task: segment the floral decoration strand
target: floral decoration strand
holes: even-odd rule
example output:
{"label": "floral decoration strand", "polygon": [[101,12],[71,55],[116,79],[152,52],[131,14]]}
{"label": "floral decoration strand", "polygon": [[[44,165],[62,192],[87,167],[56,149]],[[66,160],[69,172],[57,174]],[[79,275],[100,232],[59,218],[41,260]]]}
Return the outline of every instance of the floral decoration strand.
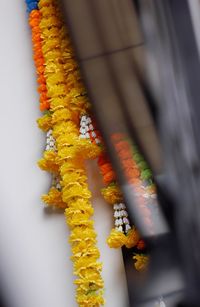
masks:
{"label": "floral decoration strand", "polygon": [[[97,129],[94,121],[87,115],[83,115],[80,121],[80,138],[86,138],[91,140],[91,142],[95,142],[101,146],[102,151],[98,158],[98,164],[106,187],[102,189],[102,194],[107,202],[112,205],[114,210],[115,228],[111,230],[111,232],[107,240],[107,242],[110,247],[119,248],[125,245],[128,248],[135,248],[136,254],[133,258],[135,262],[135,268],[138,270],[144,270],[148,262],[148,256],[144,254],[140,254],[140,251],[145,249],[145,242],[140,237],[138,232],[133,225],[131,230],[131,227],[129,223],[128,216],[121,192],[116,182],[116,175],[112,168],[112,166],[106,153],[101,136]],[[152,174],[147,164],[142,156],[139,152],[136,146],[133,146],[132,151],[128,142],[124,138],[122,134],[115,134],[113,137],[116,149],[121,160],[124,171],[130,183],[134,184],[140,205],[142,209],[147,223],[152,220],[149,219],[150,213],[145,204],[145,198],[156,197],[155,186],[153,182]]]}
{"label": "floral decoration strand", "polygon": [[[57,191],[60,191],[58,204],[61,196],[60,207],[65,207],[65,214],[67,222],[71,230],[70,241],[72,248],[72,260],[74,264],[74,274],[79,277],[74,281],[77,286],[77,292],[76,299],[79,306],[99,306],[104,304],[104,300],[102,295],[102,291],[104,284],[101,275],[102,266],[98,259],[100,255],[99,251],[96,245],[96,235],[91,217],[93,214],[93,209],[90,202],[91,194],[88,188],[86,172],[84,164],[85,157],[94,158],[99,154],[99,147],[86,140],[79,140],[79,116],[87,110],[88,106],[88,102],[73,53],[69,39],[63,25],[61,15],[58,4],[56,0],[40,0],[38,5],[41,16],[39,26],[40,36],[42,39],[42,50],[44,58],[44,75],[46,79],[47,94],[50,104],[50,109],[48,113],[44,114],[42,118],[38,120],[38,125],[45,131],[50,132],[49,134],[52,138],[47,145],[44,155],[39,164],[42,169],[50,171],[60,176],[60,181],[56,183]],[[52,190],[45,197],[49,197],[48,202],[53,202],[56,196],[51,196]],[[56,145],[49,143],[54,139]],[[28,0],[28,8],[35,6],[31,6]]]}

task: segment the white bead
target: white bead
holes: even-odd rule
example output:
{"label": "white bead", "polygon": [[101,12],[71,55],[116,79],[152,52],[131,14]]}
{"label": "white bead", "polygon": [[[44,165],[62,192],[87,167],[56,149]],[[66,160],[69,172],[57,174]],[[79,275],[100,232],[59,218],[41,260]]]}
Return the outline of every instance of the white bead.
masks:
{"label": "white bead", "polygon": [[123,221],[125,224],[129,224],[129,220],[125,217],[124,216]]}
{"label": "white bead", "polygon": [[47,131],[47,136],[50,136],[52,134],[52,130],[51,129]]}
{"label": "white bead", "polygon": [[120,211],[122,212],[122,216],[125,217],[129,216],[128,215],[126,211],[124,210]]}
{"label": "white bead", "polygon": [[120,219],[121,215],[121,211],[118,211],[118,216]]}
{"label": "white bead", "polygon": [[50,150],[50,146],[48,144],[46,147],[46,150]]}
{"label": "white bead", "polygon": [[79,130],[81,134],[85,134],[86,130],[86,129],[81,127]]}
{"label": "white bead", "polygon": [[86,126],[86,122],[84,121],[81,122],[81,127],[85,127]]}
{"label": "white bead", "polygon": [[81,126],[80,130],[81,128],[83,132],[87,132],[88,130],[88,126],[87,125],[83,127]]}
{"label": "white bead", "polygon": [[87,132],[85,135],[88,140],[90,137],[89,133]]}
{"label": "white bead", "polygon": [[92,122],[90,117],[88,117],[86,121],[89,125],[91,122]]}
{"label": "white bead", "polygon": [[122,226],[119,226],[118,229],[118,231],[123,232],[123,230]]}
{"label": "white bead", "polygon": [[118,221],[119,223],[119,225],[123,225],[123,221],[120,217]]}
{"label": "white bead", "polygon": [[80,139],[85,139],[85,135],[82,134],[80,135],[79,136]]}
{"label": "white bead", "polygon": [[119,205],[118,204],[114,204],[114,207],[113,205],[114,210],[118,210],[119,209]]}
{"label": "white bead", "polygon": [[118,226],[119,224],[119,222],[117,218],[115,221],[115,226]]}
{"label": "white bead", "polygon": [[121,210],[120,213],[120,217],[123,217],[123,210]]}
{"label": "white bead", "polygon": [[86,115],[83,115],[81,119],[81,121],[86,121],[87,117],[86,119]]}
{"label": "white bead", "polygon": [[60,183],[57,183],[56,186],[57,189],[61,189],[61,187]]}
{"label": "white bead", "polygon": [[54,146],[54,142],[52,141],[51,140],[49,144],[51,145],[49,146]]}
{"label": "white bead", "polygon": [[126,224],[125,227],[125,231],[128,232],[131,228],[132,227],[128,224]]}
{"label": "white bead", "polygon": [[120,209],[125,209],[125,205],[122,203],[120,203],[119,206]]}
{"label": "white bead", "polygon": [[119,217],[119,212],[117,211],[114,212],[114,217],[117,218]]}

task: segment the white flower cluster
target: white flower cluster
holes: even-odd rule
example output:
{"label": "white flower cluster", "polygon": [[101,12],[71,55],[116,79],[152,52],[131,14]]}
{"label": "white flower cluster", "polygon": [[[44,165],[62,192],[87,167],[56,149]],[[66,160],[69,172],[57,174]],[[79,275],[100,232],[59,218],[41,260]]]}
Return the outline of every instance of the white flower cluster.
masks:
{"label": "white flower cluster", "polygon": [[91,139],[91,138],[95,140],[96,144],[99,144],[100,142],[99,138],[97,136],[95,131],[94,130],[94,126],[93,126],[91,118],[87,115],[83,115],[81,118],[80,123],[80,131],[79,129],[80,135],[78,136],[82,139]]}
{"label": "white flower cluster", "polygon": [[114,204],[113,208],[114,210],[115,225],[115,229],[121,232],[123,232],[127,233],[131,228],[130,223],[128,218],[128,214],[126,210],[126,207],[124,203],[120,203],[118,204]]}
{"label": "white flower cluster", "polygon": [[46,145],[45,149],[46,151],[51,150],[56,151],[55,139],[54,138],[52,134],[52,129],[48,130],[46,137]]}

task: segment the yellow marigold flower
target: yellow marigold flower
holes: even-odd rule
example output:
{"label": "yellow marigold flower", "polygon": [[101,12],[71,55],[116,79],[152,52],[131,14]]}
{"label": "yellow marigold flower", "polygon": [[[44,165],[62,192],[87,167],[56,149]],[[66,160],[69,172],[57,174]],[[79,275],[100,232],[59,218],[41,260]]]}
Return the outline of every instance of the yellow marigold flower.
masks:
{"label": "yellow marigold flower", "polygon": [[51,116],[47,114],[46,114],[41,117],[42,118],[37,119],[38,127],[44,131],[46,132],[50,129],[52,128]]}
{"label": "yellow marigold flower", "polygon": [[65,214],[68,219],[72,218],[72,216],[78,214],[82,213],[83,214],[87,214],[89,218],[90,217],[93,215],[94,211],[94,210],[91,206],[87,205],[89,206],[83,208],[79,207],[78,208],[74,207],[71,207],[71,206],[66,210]]}
{"label": "yellow marigold flower", "polygon": [[69,146],[74,145],[78,147],[77,143],[78,141],[78,137],[76,133],[71,133],[69,134],[63,134],[57,137],[57,146],[58,150],[65,146]]}
{"label": "yellow marigold flower", "polygon": [[140,238],[138,231],[134,228],[130,230],[127,235],[127,239],[125,244],[127,248],[131,248],[137,245],[138,242]]}
{"label": "yellow marigold flower", "polygon": [[[44,53],[48,52],[48,51],[58,47],[60,42],[59,43],[59,38],[55,37],[53,38],[51,38],[51,40],[46,41],[45,44],[44,44],[42,49]],[[50,95],[52,94],[53,96],[56,92],[49,88],[48,91],[49,89],[49,93]],[[55,21],[54,17],[49,17],[47,18],[53,21]]]}
{"label": "yellow marigold flower", "polygon": [[118,186],[116,185],[110,185],[107,187],[102,189],[102,194],[107,203],[112,204],[119,203],[123,201],[122,193],[121,192]]}
{"label": "yellow marigold flower", "polygon": [[80,184],[84,184],[87,180],[87,179],[86,175],[84,175],[79,173],[73,172],[69,172],[71,173],[68,173],[62,176],[62,181],[63,185],[68,186],[66,185],[71,185],[71,183],[74,183],[79,182]]}
{"label": "yellow marigold flower", "polygon": [[[40,8],[40,12],[42,13],[43,17],[45,17],[55,14],[55,6],[54,8],[51,4],[49,7],[44,6]],[[49,37],[51,37],[50,34]],[[45,29],[48,30],[50,29]]]}
{"label": "yellow marigold flower", "polygon": [[54,97],[58,97],[63,96],[63,98],[66,94],[66,88],[65,84],[52,84],[51,82],[47,82],[47,87],[49,95]]}
{"label": "yellow marigold flower", "polygon": [[95,144],[91,143],[90,140],[83,139],[79,139],[77,143],[77,149],[78,153],[82,155],[86,159],[94,159],[98,157],[100,155],[101,151],[100,147]]}
{"label": "yellow marigold flower", "polygon": [[52,117],[52,122],[53,124],[63,121],[70,120],[71,118],[71,112],[68,110],[63,108],[63,109],[56,110],[53,114]]}
{"label": "yellow marigold flower", "polygon": [[66,174],[69,174],[71,172],[75,172],[80,174],[84,174],[85,176],[85,169],[83,168],[84,166],[84,161],[82,159],[74,160],[75,159],[71,160],[63,161],[63,162],[60,168],[60,173],[62,177]]}
{"label": "yellow marigold flower", "polygon": [[[66,75],[70,74],[68,73],[73,73],[73,70],[74,72],[77,68],[77,63],[73,61],[71,62],[67,61],[63,66],[64,70],[66,71]],[[69,57],[69,53],[65,53],[64,51],[64,55],[67,59]],[[71,54],[71,51],[70,52]]]}
{"label": "yellow marigold flower", "polygon": [[[56,27],[60,27],[61,25],[61,21],[59,21],[59,19],[52,15],[50,15],[50,16],[46,18],[42,18],[40,24],[40,26],[41,30],[42,30],[49,27],[49,26],[54,27],[52,26]],[[43,48],[43,52],[45,53],[48,51],[44,49]],[[45,41],[44,43],[46,43]]]}
{"label": "yellow marigold flower", "polygon": [[[100,288],[103,288],[103,282],[100,276],[100,272],[99,271],[94,269],[95,268],[88,268],[87,270],[83,271],[80,278],[75,280],[74,283],[74,284],[79,285],[82,290],[96,290]],[[95,263],[98,264],[98,262]]]}
{"label": "yellow marigold flower", "polygon": [[87,292],[81,291],[79,291],[77,295],[77,301],[80,307],[99,307],[105,304],[103,297],[102,299],[103,292],[101,291],[97,292],[100,294],[94,293],[95,292],[91,290]]}
{"label": "yellow marigold flower", "polygon": [[57,144],[58,151],[57,160],[56,162],[59,164],[62,163],[63,160],[66,161],[64,160],[76,158],[77,154],[77,147],[75,146],[67,146],[63,148],[59,148],[61,147]]}
{"label": "yellow marigold flower", "polygon": [[47,204],[51,206],[54,206],[58,208],[65,209],[67,206],[67,204],[62,201],[62,192],[58,190],[54,187],[53,187],[49,190],[48,194],[46,194],[42,195],[42,200]]}
{"label": "yellow marigold flower", "polygon": [[72,245],[73,246],[80,242],[84,241],[85,242],[92,242],[93,244],[96,243],[96,234],[94,230],[95,229],[83,227],[80,226],[73,229],[70,235],[69,241]]}
{"label": "yellow marigold flower", "polygon": [[95,247],[93,242],[83,241],[81,241],[72,247],[72,250],[73,256],[71,256],[71,258],[74,262],[77,258],[84,257],[90,257],[88,256],[96,257],[97,260],[100,256],[100,253],[97,247]]}
{"label": "yellow marigold flower", "polygon": [[102,270],[102,264],[98,262],[96,257],[84,257],[82,256],[75,261],[74,266],[74,274],[78,276],[82,276],[82,273],[86,273],[86,270],[91,269],[92,269],[99,272],[100,271]]}
{"label": "yellow marigold flower", "polygon": [[115,229],[112,229],[110,234],[108,238],[107,239],[107,245],[108,243],[109,247],[114,248],[119,248],[126,244],[126,242],[127,238],[125,234]]}
{"label": "yellow marigold flower", "polygon": [[[64,84],[65,80],[63,73],[60,71],[55,71],[57,72],[53,74],[48,76],[48,80],[47,85],[51,86],[54,85],[54,86],[57,85],[59,79],[59,83],[63,82]],[[55,98],[50,100],[55,103],[55,101],[59,102],[60,103],[56,105],[62,105],[63,99],[58,97],[57,101]],[[49,95],[52,96],[50,92],[49,91]],[[52,64],[53,66],[53,63]]]}
{"label": "yellow marigold flower", "polygon": [[48,151],[45,151],[43,155],[43,158],[38,161],[38,164],[41,169],[46,171],[53,172],[57,173],[59,171],[59,167],[56,163],[56,158],[57,154],[53,151],[52,150]]}
{"label": "yellow marigold flower", "polygon": [[76,124],[71,121],[66,121],[68,122],[57,123],[59,124],[54,125],[53,130],[53,135],[56,140],[60,135],[72,133],[72,134],[75,133],[78,135],[78,130]]}
{"label": "yellow marigold flower", "polygon": [[76,227],[77,226],[85,226],[89,228],[92,228],[94,224],[94,221],[93,220],[89,220],[89,216],[88,214],[78,213],[75,215],[71,216],[71,218],[67,220],[69,221],[67,222],[69,227],[72,228]]}
{"label": "yellow marigold flower", "polygon": [[137,261],[134,264],[134,265],[136,269],[136,270],[141,271],[145,271],[143,270],[147,269],[148,264],[149,260],[149,257],[145,255],[139,254],[136,255],[132,258]]}
{"label": "yellow marigold flower", "polygon": [[90,199],[91,197],[91,192],[87,189],[86,185],[85,187],[76,185],[75,185],[71,187],[66,189],[67,188],[63,187],[63,200],[64,202],[68,202],[71,198],[78,197],[86,199]]}

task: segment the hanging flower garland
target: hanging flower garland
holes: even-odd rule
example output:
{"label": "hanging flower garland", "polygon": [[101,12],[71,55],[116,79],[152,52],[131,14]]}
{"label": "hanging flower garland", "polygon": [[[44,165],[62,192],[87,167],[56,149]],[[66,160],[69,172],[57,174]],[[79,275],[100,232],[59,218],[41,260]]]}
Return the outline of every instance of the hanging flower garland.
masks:
{"label": "hanging flower garland", "polygon": [[98,306],[103,305],[104,301],[102,294],[102,290],[104,285],[101,275],[102,266],[98,259],[100,255],[99,251],[96,245],[96,235],[91,217],[93,213],[93,209],[90,202],[91,194],[88,188],[87,179],[84,163],[85,157],[95,158],[99,152],[99,147],[85,140],[80,140],[79,137],[78,121],[80,114],[85,112],[88,107],[88,103],[71,47],[70,42],[63,24],[57,1],[53,0],[27,1],[31,28],[34,33],[34,38],[37,33],[37,50],[34,48],[35,54],[39,49],[42,60],[40,62],[41,68],[39,71],[36,63],[37,72],[42,74],[43,88],[46,92],[47,100],[49,103],[44,110],[49,110],[38,121],[39,127],[47,132],[47,143],[43,157],[39,162],[40,167],[44,170],[50,171],[53,175],[54,186],[50,190],[43,198],[49,205],[55,205],[61,208],[65,208],[65,215],[69,226],[71,230],[70,239],[73,254],[72,259],[74,266],[74,274],[79,277],[74,281],[77,286],[77,292],[76,299],[79,306]]}
{"label": "hanging flower garland", "polygon": [[[101,148],[101,153],[98,158],[98,165],[103,178],[103,181],[106,187],[102,189],[102,194],[107,203],[111,204],[113,207],[115,228],[112,229],[107,241],[108,245],[112,248],[120,248],[124,246],[128,248],[134,248],[134,254],[136,251],[136,255],[133,257],[135,264],[135,268],[142,271],[147,266],[148,260],[148,255],[139,253],[145,250],[145,242],[140,237],[138,232],[135,227],[130,225],[126,208],[122,195],[116,181],[116,176],[108,157],[103,144],[103,140],[95,125],[95,121],[91,119],[89,115],[85,114],[80,121],[80,138],[89,139],[93,143],[98,144]],[[153,231],[152,227],[150,210],[148,210],[148,203],[149,197],[156,198],[155,184],[153,182],[152,174],[147,164],[142,156],[139,152],[136,146],[130,146],[129,142],[125,140],[123,135],[119,133],[120,134],[114,134],[112,137],[114,143],[123,167],[128,181],[133,184],[137,195],[138,204],[141,208],[145,218],[145,221],[149,226],[150,231]]]}

